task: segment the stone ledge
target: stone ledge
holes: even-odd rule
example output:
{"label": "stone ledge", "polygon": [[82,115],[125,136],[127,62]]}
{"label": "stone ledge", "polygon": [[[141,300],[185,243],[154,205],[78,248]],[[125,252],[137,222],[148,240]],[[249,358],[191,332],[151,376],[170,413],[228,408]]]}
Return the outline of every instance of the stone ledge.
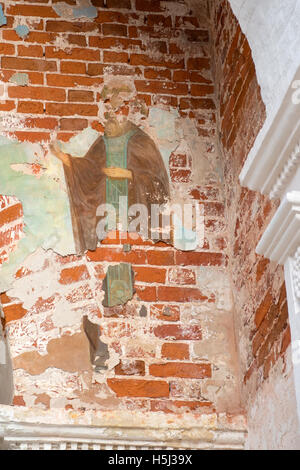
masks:
{"label": "stone ledge", "polygon": [[[243,449],[246,435],[246,424],[244,415],[213,414],[191,415],[167,415],[163,413],[147,414],[122,412],[118,411],[110,412],[72,412],[58,409],[46,411],[21,407],[0,406],[0,435],[9,449],[89,449],[93,450],[112,449]],[[57,426],[57,422],[63,423]]]}

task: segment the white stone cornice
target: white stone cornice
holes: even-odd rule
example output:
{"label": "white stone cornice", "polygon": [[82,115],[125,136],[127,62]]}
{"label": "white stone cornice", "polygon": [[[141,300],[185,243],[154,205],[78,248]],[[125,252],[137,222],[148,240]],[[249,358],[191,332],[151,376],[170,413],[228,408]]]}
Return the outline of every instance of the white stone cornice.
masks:
{"label": "white stone cornice", "polygon": [[289,256],[293,256],[300,245],[300,191],[291,191],[293,192],[287,193],[260,241],[256,249],[257,253],[264,256],[269,259],[283,265]]}
{"label": "white stone cornice", "polygon": [[74,411],[69,412],[57,409],[45,410],[0,405],[0,446],[3,438],[2,447],[10,449],[62,449],[85,449],[94,450],[117,449],[200,449],[204,450],[221,449],[243,449],[246,435],[246,423],[244,415],[228,416],[224,414],[212,414],[192,415],[186,414],[172,416],[172,420],[168,420],[163,413],[158,413],[153,416],[148,413],[113,411],[109,412],[93,411],[82,413]]}
{"label": "white stone cornice", "polygon": [[289,88],[281,106],[277,114],[256,153],[252,155],[251,159],[248,158],[240,175],[240,179],[241,185],[273,197],[281,197],[300,163],[299,147],[300,133],[300,114],[299,91],[294,85],[300,83],[300,66]]}
{"label": "white stone cornice", "polygon": [[293,276],[294,290],[296,298],[300,301],[300,247],[299,247],[296,252],[294,259],[294,263],[292,275]]}
{"label": "white stone cornice", "polygon": [[271,199],[281,198],[284,191],[287,187],[291,180],[295,175],[295,173],[300,164],[300,143],[298,143],[289,158],[283,169],[272,188],[270,195]]}

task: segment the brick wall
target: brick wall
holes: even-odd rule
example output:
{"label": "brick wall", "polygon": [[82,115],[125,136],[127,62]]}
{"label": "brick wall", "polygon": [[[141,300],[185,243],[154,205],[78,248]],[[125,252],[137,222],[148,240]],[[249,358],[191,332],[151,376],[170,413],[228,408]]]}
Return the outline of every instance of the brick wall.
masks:
{"label": "brick wall", "polygon": [[[220,165],[216,134],[216,121],[207,12],[203,1],[203,19],[199,20],[185,7],[178,13],[178,3],[141,0],[108,1],[105,9],[101,0],[93,0],[99,15],[93,20],[72,21],[58,16],[52,8],[53,1],[12,2],[3,6],[8,24],[0,28],[2,78],[7,95],[0,108],[5,117],[9,111],[13,118],[1,132],[20,140],[40,143],[47,153],[47,143],[55,133],[58,139],[66,140],[88,126],[103,133],[103,123],[98,115],[102,105],[100,92],[106,76],[133,77],[138,100],[148,106],[178,111],[182,124],[192,124],[190,139],[196,141],[196,151],[174,151],[170,159],[172,191],[184,193],[186,201],[199,200],[205,207],[205,246],[195,252],[182,252],[163,244],[154,245],[150,242],[133,242],[131,252],[125,253],[119,240],[103,242],[95,252],[88,252],[84,257],[61,257],[52,252],[36,252],[18,270],[12,291],[1,295],[14,364],[15,393],[14,404],[19,405],[73,409],[139,409],[156,412],[184,412],[239,411],[235,348],[227,250],[227,232],[224,215],[224,193],[219,175]],[[135,273],[135,297],[122,308],[107,309],[102,306],[102,283],[108,264],[122,261],[131,262]],[[82,316],[89,314],[89,318],[100,326],[101,338],[109,347],[109,370],[102,375],[93,374],[88,359],[88,345],[81,329]],[[26,72],[29,77],[29,86],[16,86],[9,81],[14,72]],[[19,38],[13,28],[20,23],[29,25],[29,34],[25,40]],[[1,225],[6,229],[8,209],[0,211]],[[203,160],[210,169],[204,182],[201,178],[204,171]]]}
{"label": "brick wall", "polygon": [[0,196],[0,265],[7,261],[9,259],[9,255],[15,248],[23,233],[24,224],[23,223],[23,215],[22,206],[20,202],[15,198],[10,196]]}
{"label": "brick wall", "polygon": [[238,177],[243,165],[259,131],[265,120],[265,107],[262,100],[249,44],[244,36],[227,0],[221,2],[215,1],[211,3],[211,13],[213,28],[213,38],[215,57],[216,92],[219,105],[218,122],[224,166],[226,198],[226,207],[230,244],[229,248],[235,303],[235,322],[238,339],[242,374],[244,381],[243,398],[249,402],[249,390],[254,391],[262,381],[268,377],[270,369],[279,357],[283,357],[290,341],[286,295],[282,268],[255,254],[255,249],[278,205],[271,202],[260,194],[240,187]]}

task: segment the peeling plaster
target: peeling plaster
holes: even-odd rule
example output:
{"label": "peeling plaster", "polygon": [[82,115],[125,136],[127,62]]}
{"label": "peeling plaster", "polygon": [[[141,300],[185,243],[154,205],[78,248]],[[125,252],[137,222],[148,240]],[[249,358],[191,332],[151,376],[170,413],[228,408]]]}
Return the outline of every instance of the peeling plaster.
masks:
{"label": "peeling plaster", "polygon": [[[21,143],[7,140],[0,147],[0,172],[2,177],[0,184],[0,194],[13,195],[22,202],[25,221],[24,236],[19,242],[16,250],[10,254],[9,261],[1,267],[0,290],[2,292],[8,289],[15,271],[29,254],[41,247],[48,249],[52,248],[62,255],[70,254],[75,252],[69,204],[61,163],[49,155],[45,159],[43,148],[37,144]],[[45,172],[37,177],[26,170],[31,164],[37,164],[45,168]]]}
{"label": "peeling plaster", "polygon": [[29,29],[27,25],[18,25],[15,29],[15,31],[17,34],[21,39],[25,39],[28,35],[29,33]]}
{"label": "peeling plaster", "polygon": [[252,450],[300,450],[300,432],[298,416],[295,411],[297,407],[296,401],[292,362],[291,357],[291,347],[286,351],[285,362],[281,359],[277,362],[270,372],[269,378],[265,381],[255,393],[248,393],[252,400],[247,402],[248,414],[248,435],[246,448]]}
{"label": "peeling plaster", "polygon": [[7,24],[7,19],[3,12],[3,8],[1,4],[0,7],[0,27]]}
{"label": "peeling plaster", "polygon": [[71,336],[64,336],[50,340],[47,346],[47,355],[42,356],[36,352],[28,352],[18,356],[13,360],[14,369],[23,369],[31,375],[33,376],[40,375],[50,368],[55,368],[60,369],[66,372],[79,372],[91,370],[91,364],[89,356],[89,347],[87,339],[84,333],[82,332]]}
{"label": "peeling plaster", "polygon": [[27,86],[29,82],[29,77],[27,73],[16,73],[12,75],[9,81],[19,86]]}
{"label": "peeling plaster", "polygon": [[93,19],[97,17],[98,13],[97,8],[92,5],[90,0],[76,0],[76,6],[70,5],[65,2],[59,2],[51,6],[59,16],[65,19],[72,20],[84,18],[85,19]]}

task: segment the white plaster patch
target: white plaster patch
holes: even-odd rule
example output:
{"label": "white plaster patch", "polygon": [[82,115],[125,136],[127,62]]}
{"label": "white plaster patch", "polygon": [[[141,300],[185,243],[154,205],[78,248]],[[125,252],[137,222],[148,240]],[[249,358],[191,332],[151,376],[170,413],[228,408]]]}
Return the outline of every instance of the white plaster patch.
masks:
{"label": "white plaster patch", "polygon": [[300,450],[300,429],[297,412],[297,408],[293,376],[290,347],[286,353],[285,363],[285,368],[281,358],[276,364],[271,371],[269,377],[261,386],[252,402],[248,404],[248,436],[246,445],[247,449],[254,450]]}
{"label": "white plaster patch", "polygon": [[41,374],[36,376],[32,376],[20,368],[14,371],[15,389],[15,395],[28,395],[28,391],[30,391],[30,395],[46,394],[52,398],[57,399],[63,397],[76,398],[75,390],[79,390],[82,389],[82,382],[78,373],[71,373],[61,370],[62,369],[49,368]]}

